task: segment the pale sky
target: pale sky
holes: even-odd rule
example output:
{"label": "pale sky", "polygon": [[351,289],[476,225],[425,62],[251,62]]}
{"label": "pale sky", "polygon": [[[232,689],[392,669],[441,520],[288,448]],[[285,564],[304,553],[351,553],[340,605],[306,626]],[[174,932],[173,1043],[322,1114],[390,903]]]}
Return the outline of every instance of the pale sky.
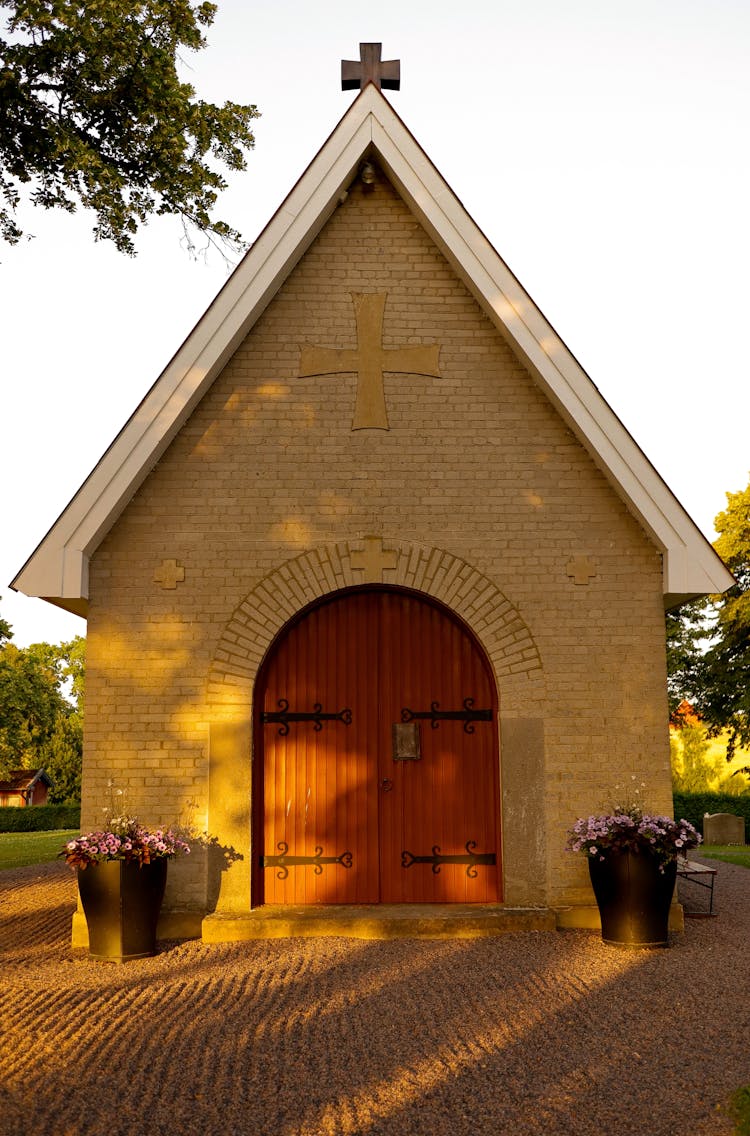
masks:
{"label": "pale sky", "polygon": [[[384,59],[401,59],[402,90],[385,95],[700,528],[713,540],[713,518],[750,478],[750,370],[745,350],[750,296],[750,4],[742,0],[465,0],[461,5],[440,0],[321,0],[274,0],[273,5],[221,0],[207,50],[184,60],[201,98],[256,103],[262,112],[246,173],[234,176],[216,212],[253,241],[356,96],[340,90],[340,59],[358,59],[360,41],[382,41]],[[14,249],[0,246],[0,305],[2,332],[0,614],[11,622],[18,646],[85,633],[85,622],[7,587],[226,280],[227,268],[215,252],[196,263],[181,248],[178,221],[155,219],[138,241],[139,256],[132,260],[91,238],[92,218],[28,210],[22,218],[36,238]]]}

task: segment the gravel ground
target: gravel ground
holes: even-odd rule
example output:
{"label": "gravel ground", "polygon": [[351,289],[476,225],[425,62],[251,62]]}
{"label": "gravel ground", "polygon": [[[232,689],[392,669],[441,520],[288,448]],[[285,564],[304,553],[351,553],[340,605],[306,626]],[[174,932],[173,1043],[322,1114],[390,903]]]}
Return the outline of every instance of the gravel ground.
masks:
{"label": "gravel ground", "polygon": [[729,1093],[750,1081],[750,871],[720,864],[715,920],[691,920],[669,950],[629,952],[606,946],[591,932],[526,933],[481,940],[369,942],[339,938],[218,945],[164,943],[158,957],[122,965],[92,962],[68,949],[76,881],[65,865],[54,864],[0,872],[0,1133],[4,1136],[174,1136],[229,1136],[480,1136],[499,1133],[586,1136],[718,1136],[735,1130],[725,1110]]}

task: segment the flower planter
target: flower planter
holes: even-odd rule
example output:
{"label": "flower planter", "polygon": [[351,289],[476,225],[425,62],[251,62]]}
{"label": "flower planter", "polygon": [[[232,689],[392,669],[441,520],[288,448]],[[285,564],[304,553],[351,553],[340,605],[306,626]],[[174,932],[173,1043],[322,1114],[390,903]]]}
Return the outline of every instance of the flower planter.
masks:
{"label": "flower planter", "polygon": [[120,962],[151,956],[156,953],[156,928],[165,888],[168,862],[167,857],[159,857],[146,864],[116,860],[91,863],[85,869],[77,868],[79,892],[89,931],[89,950],[91,958]]}
{"label": "flower planter", "polygon": [[645,851],[639,852],[608,852],[603,858],[589,857],[589,872],[601,919],[603,942],[626,947],[667,947],[669,912],[674,891],[677,865],[675,859],[667,862]]}

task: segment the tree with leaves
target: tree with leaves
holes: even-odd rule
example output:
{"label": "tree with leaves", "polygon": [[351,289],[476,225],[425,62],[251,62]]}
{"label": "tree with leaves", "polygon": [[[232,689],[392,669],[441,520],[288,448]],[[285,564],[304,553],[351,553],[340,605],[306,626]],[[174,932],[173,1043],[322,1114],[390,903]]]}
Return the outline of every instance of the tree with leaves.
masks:
{"label": "tree with leaves", "polygon": [[679,612],[668,617],[667,636],[670,691],[670,699],[683,698],[690,702],[708,728],[709,737],[727,731],[727,759],[731,761],[738,746],[750,747],[750,484],[745,490],[727,493],[727,508],[716,517],[715,524],[719,535],[714,547],[735,576],[736,584],[725,593],[686,605]]}
{"label": "tree with leaves", "polygon": [[711,634],[711,622],[706,598],[684,604],[680,609],[666,612],[667,668],[668,674],[667,679],[670,719],[673,726],[678,727],[688,723],[696,698],[697,679],[696,670],[704,649],[704,644]]}
{"label": "tree with leaves", "polygon": [[80,801],[83,752],[83,727],[86,639],[77,635],[73,640],[61,644],[55,648],[58,668],[66,692],[64,711],[57,716],[53,733],[43,752],[44,766],[53,781],[50,797],[51,803]]}
{"label": "tree with leaves", "polygon": [[709,753],[710,747],[705,726],[689,711],[685,721],[678,731],[671,733],[670,742],[673,788],[678,792],[689,793],[707,792],[711,790],[713,782],[719,774],[715,761],[710,760]]}
{"label": "tree with leaves", "polygon": [[0,238],[15,244],[23,236],[15,211],[24,194],[34,205],[74,212],[79,204],[96,213],[95,238],[113,241],[118,250],[134,254],[134,234],[153,215],[178,215],[188,235],[191,228],[237,247],[241,235],[224,222],[211,218],[217,196],[227,183],[215,167],[217,162],[234,171],[246,168],[245,154],[255,143],[250,123],[259,116],[255,106],[226,102],[219,106],[197,98],[193,87],[178,78],[178,58],[183,47],[195,52],[207,46],[203,30],[212,24],[217,5],[175,0],[0,0],[0,14],[7,13],[4,30],[0,25]]}
{"label": "tree with leaves", "polygon": [[52,735],[44,749],[43,758],[44,767],[52,782],[49,797],[51,803],[67,803],[81,800],[82,758],[83,749],[82,738],[82,717],[75,709],[70,712],[58,715]]}
{"label": "tree with leaves", "polygon": [[0,646],[0,777],[13,770],[45,768],[53,783],[50,796],[52,802],[80,799],[82,757],[84,660],[85,656],[85,640],[80,637],[58,645],[39,643],[20,649],[8,640],[12,633],[6,622],[9,634]]}
{"label": "tree with leaves", "polygon": [[60,676],[47,644],[37,644],[24,650],[6,642],[0,651],[0,768],[4,771],[43,765],[42,755],[53,734],[58,714],[64,713],[64,699],[60,689]]}

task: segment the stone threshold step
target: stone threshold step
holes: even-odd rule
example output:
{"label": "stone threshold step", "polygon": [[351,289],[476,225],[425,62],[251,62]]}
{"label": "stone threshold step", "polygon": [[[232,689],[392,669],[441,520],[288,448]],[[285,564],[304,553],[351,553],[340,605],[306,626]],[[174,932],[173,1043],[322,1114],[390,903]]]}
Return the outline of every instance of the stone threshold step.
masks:
{"label": "stone threshold step", "polygon": [[339,936],[366,939],[419,938],[423,939],[476,938],[516,932],[556,930],[555,912],[547,908],[515,908],[498,905],[417,904],[383,905],[263,906],[242,914],[215,913],[205,917],[202,924],[202,939],[206,942],[224,942],[274,938]]}

